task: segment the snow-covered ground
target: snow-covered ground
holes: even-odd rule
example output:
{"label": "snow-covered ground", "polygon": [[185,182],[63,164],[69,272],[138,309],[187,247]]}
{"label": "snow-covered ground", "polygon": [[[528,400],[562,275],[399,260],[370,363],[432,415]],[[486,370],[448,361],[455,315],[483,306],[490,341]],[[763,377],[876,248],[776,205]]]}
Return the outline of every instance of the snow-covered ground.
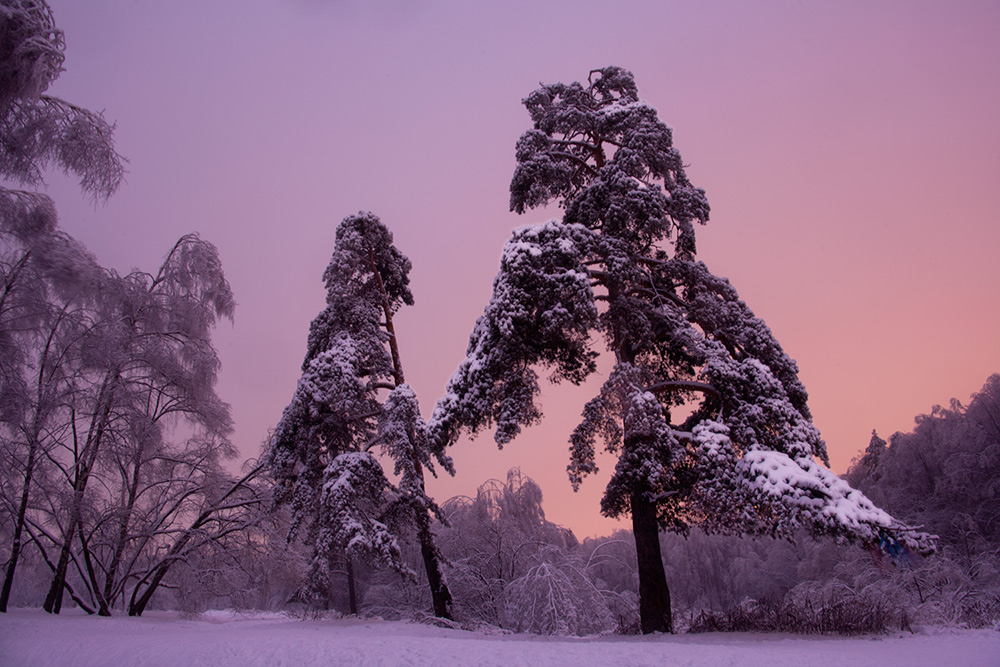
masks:
{"label": "snow-covered ground", "polygon": [[739,665],[744,667],[905,665],[1000,666],[1000,632],[989,630],[929,630],[883,637],[851,638],[745,634],[719,634],[571,639],[489,634],[444,629],[420,624],[349,619],[331,620],[303,620],[275,614],[246,616],[219,611],[188,620],[172,613],[149,612],[141,619],[89,617],[73,609],[53,617],[39,610],[16,610],[0,615],[0,665],[119,666],[267,666],[322,667],[374,665],[495,665],[504,667],[562,665],[666,666],[671,665]]}

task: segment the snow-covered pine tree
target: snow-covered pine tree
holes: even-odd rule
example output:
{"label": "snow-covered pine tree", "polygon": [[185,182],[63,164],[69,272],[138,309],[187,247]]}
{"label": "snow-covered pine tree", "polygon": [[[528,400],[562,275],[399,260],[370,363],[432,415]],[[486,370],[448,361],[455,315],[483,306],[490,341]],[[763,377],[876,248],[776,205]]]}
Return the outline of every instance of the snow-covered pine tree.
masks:
{"label": "snow-covered pine tree", "polygon": [[[392,317],[403,304],[412,305],[413,298],[408,286],[411,262],[394,247],[390,231],[370,212],[344,218],[337,229],[335,247],[324,277],[327,289],[327,306],[311,323],[302,377],[273,434],[266,459],[278,484],[277,502],[290,502],[293,513],[292,537],[304,526],[316,549],[310,577],[325,580],[330,556],[341,552],[405,570],[393,525],[399,519],[415,526],[431,590],[435,615],[451,618],[451,598],[441,570],[439,552],[434,543],[430,523],[439,510],[424,490],[423,468],[433,470],[425,427],[414,392],[405,383]],[[402,478],[397,490],[392,487],[371,450],[378,446],[394,460],[396,474]],[[451,461],[443,454],[438,457],[442,465],[451,471]],[[379,391],[390,391],[383,403]]]}
{"label": "snow-covered pine tree", "polygon": [[878,479],[867,479],[877,469],[882,456],[886,451],[887,442],[878,435],[877,431],[873,429],[869,443],[862,456],[853,460],[851,466],[845,476],[845,480],[853,487],[861,489],[863,480],[872,483]]}
{"label": "snow-covered pine tree", "polygon": [[[517,165],[511,184],[511,209],[519,213],[555,200],[566,210],[562,220],[517,229],[504,250],[491,301],[471,334],[467,356],[449,383],[428,427],[439,451],[454,442],[463,428],[473,432],[492,425],[500,447],[542,416],[534,401],[539,391],[537,367],[551,368],[553,380],[580,382],[594,371],[599,339],[614,356],[615,367],[598,395],[585,406],[583,420],[571,436],[569,475],[574,488],[596,469],[594,448],[599,436],[619,460],[602,502],[602,513],[611,517],[631,515],[640,575],[640,609],[643,632],[672,631],[670,604],[658,538],[659,528],[683,532],[696,523],[716,532],[788,535],[798,526],[877,543],[885,535],[918,549],[931,548],[928,538],[897,522],[815,460],[827,461],[825,446],[812,422],[795,362],[786,355],[766,325],[742,302],[734,288],[696,259],[694,223],[706,223],[710,211],[704,191],[690,185],[670,131],[651,106],[640,99],[631,73],[615,66],[591,72],[586,86],[579,83],[543,85],[524,100],[534,125],[516,144]],[[693,406],[693,412],[680,425],[671,421],[671,409]]]}

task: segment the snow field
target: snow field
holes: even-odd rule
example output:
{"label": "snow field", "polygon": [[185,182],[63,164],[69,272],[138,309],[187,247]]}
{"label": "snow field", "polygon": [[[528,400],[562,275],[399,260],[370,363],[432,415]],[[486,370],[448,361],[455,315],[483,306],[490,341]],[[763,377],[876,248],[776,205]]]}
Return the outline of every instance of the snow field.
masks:
{"label": "snow field", "polygon": [[1000,666],[1000,632],[992,630],[948,630],[929,628],[913,634],[857,638],[746,634],[658,635],[639,637],[552,638],[523,635],[492,635],[409,623],[351,619],[302,620],[278,614],[241,615],[231,612],[211,612],[190,620],[169,612],[149,612],[141,618],[87,616],[73,608],[56,617],[35,609],[17,609],[0,616],[0,663],[5,667],[58,665],[62,667],[107,666],[175,667],[182,666],[244,667],[451,666],[543,667],[561,665],[669,666],[816,667],[827,666]]}

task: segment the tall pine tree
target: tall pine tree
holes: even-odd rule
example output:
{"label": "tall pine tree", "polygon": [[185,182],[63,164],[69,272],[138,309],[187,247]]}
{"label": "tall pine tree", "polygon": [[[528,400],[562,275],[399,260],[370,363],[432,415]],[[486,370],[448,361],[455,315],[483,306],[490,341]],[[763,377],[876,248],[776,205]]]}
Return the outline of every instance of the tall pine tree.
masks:
{"label": "tall pine tree", "polygon": [[[412,305],[408,274],[412,264],[393,245],[392,235],[375,215],[363,213],[346,218],[337,229],[334,253],[324,274],[327,290],[327,306],[311,323],[302,378],[275,431],[267,459],[280,486],[277,500],[292,503],[294,532],[304,523],[315,546],[315,556],[310,576],[314,584],[325,581],[329,559],[337,550],[404,569],[394,529],[401,521],[416,528],[436,616],[451,618],[451,600],[431,530],[432,518],[439,510],[424,490],[424,469],[433,470],[427,433],[415,395],[405,381],[392,317],[403,304]],[[373,452],[378,447],[395,461],[395,472],[401,479],[398,488],[392,488]],[[451,461],[442,454],[438,461],[451,471]]]}
{"label": "tall pine tree", "polygon": [[[437,449],[453,444],[463,428],[473,432],[492,425],[501,446],[542,416],[534,401],[539,393],[537,367],[551,368],[552,378],[578,383],[594,372],[600,345],[614,357],[614,369],[571,436],[569,475],[574,487],[595,470],[595,445],[598,438],[619,458],[600,509],[608,517],[631,516],[640,574],[640,610],[643,632],[672,631],[671,605],[657,536],[660,529],[684,532],[695,522],[718,532],[787,535],[798,526],[873,542],[887,534],[916,548],[929,548],[928,540],[892,519],[815,460],[827,461],[825,446],[812,422],[795,362],[785,354],[767,326],[742,302],[734,288],[696,259],[695,224],[707,222],[710,210],[703,190],[691,186],[670,131],[651,106],[640,99],[631,73],[615,66],[591,72],[588,83],[543,85],[524,100],[534,125],[516,143],[517,164],[511,184],[511,209],[519,213],[555,201],[565,209],[564,219],[518,229],[505,247],[492,298],[471,335],[467,357],[454,374],[429,426]],[[693,411],[679,424],[671,418],[682,406]]]}

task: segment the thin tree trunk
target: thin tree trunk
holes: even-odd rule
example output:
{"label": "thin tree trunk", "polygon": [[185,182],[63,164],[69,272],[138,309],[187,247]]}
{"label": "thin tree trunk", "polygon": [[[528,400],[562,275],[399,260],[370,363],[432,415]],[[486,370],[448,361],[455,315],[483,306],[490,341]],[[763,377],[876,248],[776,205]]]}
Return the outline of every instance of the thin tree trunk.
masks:
{"label": "thin tree trunk", "polygon": [[[47,415],[49,411],[43,411],[45,380],[46,372],[49,365],[47,362],[50,349],[62,318],[63,312],[49,331],[42,354],[37,377],[37,392],[35,410],[30,434],[27,438],[29,445],[29,454],[25,469],[23,486],[16,519],[10,559],[5,573],[2,591],[0,591],[0,612],[6,613],[12,584],[22,545],[22,539],[34,470],[40,445],[38,439],[43,421],[43,414]],[[19,268],[27,259],[30,251],[19,261]],[[9,292],[11,282],[7,284],[7,292]],[[0,299],[0,311],[2,311],[2,299]]]}
{"label": "thin tree trunk", "polygon": [[98,604],[98,615],[106,617],[111,616],[108,602],[101,593],[91,554],[82,525],[78,524],[78,530],[80,542],[86,570],[92,592],[92,598],[95,598]]}
{"label": "thin tree trunk", "polygon": [[347,577],[348,581],[349,607],[349,613],[352,615],[358,615],[358,609],[356,585],[355,575],[352,561],[349,555],[345,555]]}
{"label": "thin tree trunk", "polygon": [[21,542],[29,496],[30,487],[36,458],[37,444],[33,443],[30,449],[15,526],[11,554],[5,574],[2,591],[0,595],[0,612],[6,613],[15,571],[21,550]]}
{"label": "thin tree trunk", "polygon": [[[431,592],[435,616],[452,621],[452,598],[440,566],[439,553],[434,543],[427,509],[419,499],[413,499],[419,501],[413,503],[415,521],[418,528],[418,538]],[[389,345],[395,382],[398,387],[405,382],[395,329],[392,318],[392,311],[381,275],[377,271],[373,255],[370,250],[369,255],[370,267],[375,275],[382,297],[382,304],[386,330],[389,336]],[[426,498],[422,465],[416,451],[411,446],[411,459],[421,494]],[[415,442],[414,434],[410,433],[410,442]]]}
{"label": "thin tree trunk", "polygon": [[[38,549],[40,554],[48,567],[54,572],[56,568],[48,557],[47,553],[44,546],[37,535],[26,524],[28,535]],[[64,587],[79,608],[88,614],[94,614],[94,610],[89,607],[82,599],[77,596],[70,584],[66,583]]]}
{"label": "thin tree trunk", "polygon": [[654,504],[641,491],[633,491],[631,495],[631,510],[638,565],[641,631],[645,634],[656,632],[673,632],[670,596],[663,565],[659,539],[659,528]]}
{"label": "thin tree trunk", "polygon": [[61,609],[62,596],[73,538],[80,520],[85,489],[103,437],[105,428],[109,420],[115,386],[118,377],[116,372],[102,388],[101,396],[105,396],[102,413],[99,419],[96,414],[86,445],[78,463],[74,483],[74,494],[69,523],[52,583],[44,602],[43,609],[49,613],[58,614]]}
{"label": "thin tree trunk", "polygon": [[121,561],[127,539],[129,525],[137,495],[142,458],[142,449],[136,444],[137,450],[133,462],[133,478],[129,488],[129,494],[124,509],[123,515],[120,520],[118,533],[116,539],[115,549],[111,563],[106,574],[103,595],[103,599],[107,601],[108,605],[112,604],[115,580]]}
{"label": "thin tree trunk", "polygon": [[135,598],[143,581],[138,582],[133,592],[128,611],[128,616],[141,616],[155,591],[174,562],[173,557],[181,551],[190,539],[192,532],[186,532],[176,542],[165,560],[160,563],[153,571],[153,574],[141,596]]}
{"label": "thin tree trunk", "polygon": [[256,476],[263,468],[263,464],[258,464],[242,478],[234,483],[219,499],[216,504],[202,511],[188,529],[178,538],[162,561],[151,571],[152,575],[141,595],[138,594],[145,577],[138,582],[133,590],[128,611],[128,616],[141,616],[152,596],[173,564],[179,557],[195,532],[207,523],[215,513],[223,509],[225,501],[240,488]]}
{"label": "thin tree trunk", "polygon": [[74,504],[71,510],[69,525],[65,535],[59,558],[50,587],[43,604],[44,611],[54,614],[59,614],[61,610],[62,595],[65,584],[66,574],[73,537],[76,532],[79,521],[79,504],[82,500],[82,493],[74,494]]}
{"label": "thin tree trunk", "polygon": [[[418,530],[418,539],[431,593],[435,617],[452,620],[452,604],[453,600],[441,568],[439,553],[434,541],[430,517],[427,509],[419,499],[413,499],[419,501],[413,503],[415,520]],[[413,460],[421,493],[426,497],[424,493],[424,479],[421,465],[414,452]]]}

